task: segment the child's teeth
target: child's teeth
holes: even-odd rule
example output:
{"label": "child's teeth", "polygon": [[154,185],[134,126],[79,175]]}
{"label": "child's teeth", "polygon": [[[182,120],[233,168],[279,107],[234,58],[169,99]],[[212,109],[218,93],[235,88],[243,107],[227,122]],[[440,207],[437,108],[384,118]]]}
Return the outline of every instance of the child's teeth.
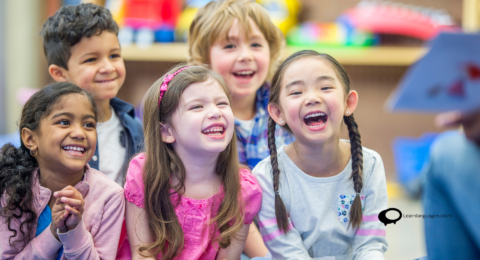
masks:
{"label": "child's teeth", "polygon": [[223,127],[213,127],[208,129],[202,132],[206,134],[207,134],[211,132],[215,132],[215,136],[217,132],[219,134],[220,134],[219,132],[223,131]]}
{"label": "child's teeth", "polygon": [[312,114],[308,115],[305,117],[306,119],[311,117],[318,116],[323,116],[326,114],[322,113],[314,113],[316,114]]}
{"label": "child's teeth", "polygon": [[254,73],[251,71],[240,71],[242,72],[237,72],[237,74],[242,75],[248,75]]}
{"label": "child's teeth", "polygon": [[317,128],[321,127],[325,125],[325,123],[322,123],[324,124],[313,126],[309,126],[307,127],[313,128]]}

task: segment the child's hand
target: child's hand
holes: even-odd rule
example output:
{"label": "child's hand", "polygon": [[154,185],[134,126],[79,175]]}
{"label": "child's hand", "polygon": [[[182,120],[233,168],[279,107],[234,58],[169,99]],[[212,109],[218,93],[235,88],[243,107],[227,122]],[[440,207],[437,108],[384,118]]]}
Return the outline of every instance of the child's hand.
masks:
{"label": "child's hand", "polygon": [[62,190],[54,193],[54,197],[59,198],[61,202],[65,204],[64,208],[68,215],[66,219],[65,223],[68,228],[68,231],[74,229],[81,220],[84,209],[84,202],[83,197],[80,192],[79,192],[73,187],[69,185]]}
{"label": "child's hand", "polygon": [[68,213],[65,209],[65,204],[61,202],[60,198],[57,198],[55,203],[52,209],[51,208],[52,216],[52,222],[50,226],[50,229],[52,233],[57,240],[59,240],[58,234],[57,233],[57,229],[65,227],[65,221],[68,215]]}

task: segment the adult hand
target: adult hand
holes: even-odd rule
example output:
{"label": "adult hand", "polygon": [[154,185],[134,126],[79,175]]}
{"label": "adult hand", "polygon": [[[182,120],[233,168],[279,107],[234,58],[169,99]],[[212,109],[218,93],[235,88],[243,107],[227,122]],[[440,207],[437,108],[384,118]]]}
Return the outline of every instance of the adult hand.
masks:
{"label": "adult hand", "polygon": [[54,197],[59,198],[64,205],[65,211],[69,214],[65,221],[66,227],[67,225],[69,231],[75,228],[78,224],[81,221],[84,209],[84,202],[82,194],[77,190],[73,187],[69,185],[60,191],[54,193]]}
{"label": "adult hand", "polygon": [[480,110],[467,113],[458,111],[452,111],[439,114],[435,119],[435,122],[437,126],[445,128],[450,127],[457,127],[462,125],[466,137],[476,143],[480,145]]}

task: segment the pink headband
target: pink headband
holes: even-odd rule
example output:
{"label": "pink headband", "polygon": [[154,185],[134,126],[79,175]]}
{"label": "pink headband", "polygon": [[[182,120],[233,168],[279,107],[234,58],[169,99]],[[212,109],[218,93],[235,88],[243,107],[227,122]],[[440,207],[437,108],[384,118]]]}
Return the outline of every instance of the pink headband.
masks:
{"label": "pink headband", "polygon": [[171,74],[167,74],[164,76],[164,80],[160,88],[160,92],[158,104],[160,107],[160,103],[162,99],[163,95],[167,90],[168,86],[168,84],[174,77],[175,76],[182,71],[186,69],[192,67],[190,66],[186,66],[176,71],[175,73]]}

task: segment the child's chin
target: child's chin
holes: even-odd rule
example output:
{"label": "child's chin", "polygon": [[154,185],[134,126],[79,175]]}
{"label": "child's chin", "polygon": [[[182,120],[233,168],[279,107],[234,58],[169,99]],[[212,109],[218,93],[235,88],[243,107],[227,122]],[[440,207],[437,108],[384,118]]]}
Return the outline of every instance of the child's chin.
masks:
{"label": "child's chin", "polygon": [[79,161],[77,162],[67,162],[66,164],[62,164],[64,165],[62,166],[70,172],[77,172],[83,169],[88,162],[85,162]]}
{"label": "child's chin", "polygon": [[226,148],[228,146],[222,145],[216,145],[218,146],[214,146],[206,147],[205,152],[212,153],[219,153],[223,152]]}

